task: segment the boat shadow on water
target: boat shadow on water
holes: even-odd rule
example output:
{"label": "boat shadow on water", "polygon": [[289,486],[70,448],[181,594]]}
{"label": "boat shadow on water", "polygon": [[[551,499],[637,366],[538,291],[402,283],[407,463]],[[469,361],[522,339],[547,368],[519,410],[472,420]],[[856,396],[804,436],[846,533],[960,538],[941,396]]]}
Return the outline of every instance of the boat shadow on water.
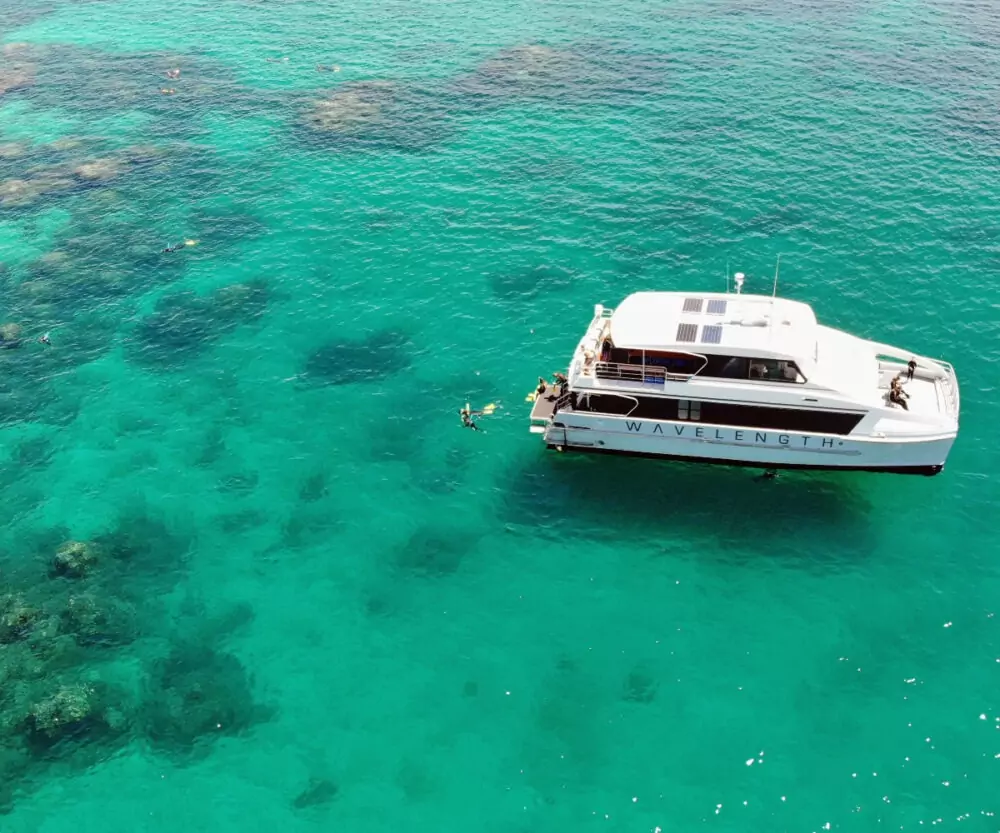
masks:
{"label": "boat shadow on water", "polygon": [[510,526],[532,526],[533,534],[561,539],[583,537],[592,540],[634,541],[644,546],[662,540],[665,552],[677,553],[678,538],[693,541],[714,538],[718,545],[710,550],[730,563],[755,562],[762,558],[831,567],[849,565],[868,556],[878,544],[872,508],[856,473],[783,472],[774,479],[765,478],[759,469],[574,454],[536,458],[511,475],[502,497],[501,515]]}

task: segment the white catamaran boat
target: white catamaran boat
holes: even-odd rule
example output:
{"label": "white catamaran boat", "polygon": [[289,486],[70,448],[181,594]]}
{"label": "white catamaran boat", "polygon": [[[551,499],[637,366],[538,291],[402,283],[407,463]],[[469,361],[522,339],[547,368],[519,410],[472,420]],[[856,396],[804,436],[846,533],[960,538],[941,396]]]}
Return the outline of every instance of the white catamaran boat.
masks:
{"label": "white catamaran boat", "polygon": [[859,470],[933,475],[941,471],[958,432],[959,404],[958,380],[951,365],[820,325],[809,305],[776,297],[742,294],[743,275],[736,274],[736,293],[637,292],[613,310],[595,306],[594,317],[573,356],[566,376],[539,387],[531,414],[532,432],[541,434],[549,448],[659,457],[775,469],[784,468]]}

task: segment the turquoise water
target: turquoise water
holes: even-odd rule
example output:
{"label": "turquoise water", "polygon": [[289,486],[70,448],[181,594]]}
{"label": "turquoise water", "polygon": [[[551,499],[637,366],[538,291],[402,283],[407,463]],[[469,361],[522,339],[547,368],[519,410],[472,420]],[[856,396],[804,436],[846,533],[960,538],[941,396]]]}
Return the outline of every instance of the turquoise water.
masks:
{"label": "turquoise water", "polygon": [[[0,831],[490,830],[495,831],[1000,829],[1000,572],[994,519],[1000,488],[992,407],[999,379],[1000,15],[988,0],[747,0],[530,3],[95,2],[6,2],[0,12],[0,322],[21,325],[21,349],[0,350]],[[593,308],[640,289],[722,289],[727,266],[748,273],[748,289],[768,291],[777,254],[782,253],[781,294],[812,303],[823,322],[955,363],[963,388],[962,434],[940,477],[790,474],[764,485],[748,471],[549,454],[527,431],[525,396],[539,375],[562,369]],[[479,434],[461,430],[455,411],[465,402],[504,404]],[[57,558],[65,541],[90,542]]]}

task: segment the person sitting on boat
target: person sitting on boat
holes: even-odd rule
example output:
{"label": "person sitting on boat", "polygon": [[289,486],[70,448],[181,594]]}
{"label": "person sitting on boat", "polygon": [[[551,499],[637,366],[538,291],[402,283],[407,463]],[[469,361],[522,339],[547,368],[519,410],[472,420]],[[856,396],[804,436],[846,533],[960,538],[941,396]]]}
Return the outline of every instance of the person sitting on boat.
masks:
{"label": "person sitting on boat", "polygon": [[553,383],[557,386],[564,392],[568,385],[568,378],[563,374],[559,372],[553,372]]}
{"label": "person sitting on boat", "polygon": [[893,403],[898,405],[908,411],[908,405],[906,401],[910,395],[903,390],[902,383],[901,374],[894,377],[890,385],[889,400]]}
{"label": "person sitting on boat", "polygon": [[547,381],[542,377],[538,377],[538,385],[535,392],[537,396],[541,396],[545,394],[547,387]]}

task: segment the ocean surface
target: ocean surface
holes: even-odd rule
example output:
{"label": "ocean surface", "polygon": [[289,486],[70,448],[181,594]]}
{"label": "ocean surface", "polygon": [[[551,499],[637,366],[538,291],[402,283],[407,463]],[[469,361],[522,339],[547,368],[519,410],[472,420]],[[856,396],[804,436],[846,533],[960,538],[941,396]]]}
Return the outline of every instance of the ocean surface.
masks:
{"label": "ocean surface", "polygon": [[[1000,381],[1000,7],[992,0],[580,0],[562,2],[254,0],[3,0],[0,12],[0,348],[0,393],[0,830],[4,833],[471,830],[493,833],[744,831],[1000,830],[1000,447],[995,409]],[[792,472],[762,484],[754,471],[549,453],[527,430],[527,395],[539,377],[563,369],[597,302],[612,306],[636,289],[723,290],[727,270],[748,273],[747,291],[768,292],[781,253],[780,295],[813,304],[822,322],[954,363],[963,389],[962,429],[945,471],[935,478]],[[457,410],[499,402],[478,433],[461,429]]]}

